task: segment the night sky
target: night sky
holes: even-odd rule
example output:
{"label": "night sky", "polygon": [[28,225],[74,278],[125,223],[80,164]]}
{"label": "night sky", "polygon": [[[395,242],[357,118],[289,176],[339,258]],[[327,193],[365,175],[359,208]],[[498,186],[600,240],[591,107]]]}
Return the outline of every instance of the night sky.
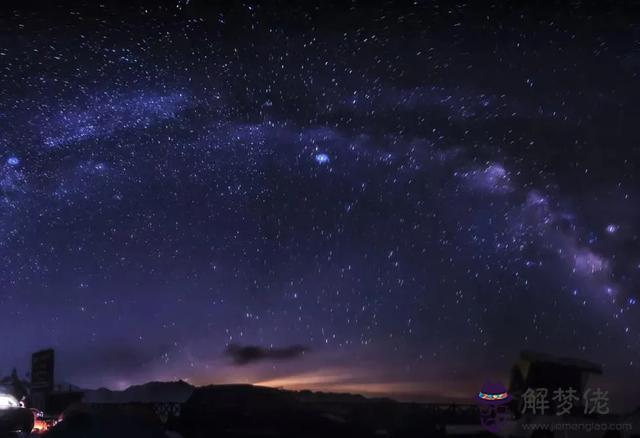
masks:
{"label": "night sky", "polygon": [[423,400],[470,397],[487,377],[505,379],[522,348],[602,362],[606,375],[594,384],[610,390],[611,405],[639,405],[640,355],[640,157],[639,111],[640,28],[632,10],[598,8],[587,2],[496,3],[416,2],[412,4],[323,2],[294,7],[282,2],[243,2],[214,6],[183,0],[160,5],[135,1],[5,9],[0,20],[0,317],[0,376],[15,367],[26,374],[33,350],[57,348],[57,380],[82,386],[121,389],[144,381],[184,379],[195,384],[239,382],[362,393]]}

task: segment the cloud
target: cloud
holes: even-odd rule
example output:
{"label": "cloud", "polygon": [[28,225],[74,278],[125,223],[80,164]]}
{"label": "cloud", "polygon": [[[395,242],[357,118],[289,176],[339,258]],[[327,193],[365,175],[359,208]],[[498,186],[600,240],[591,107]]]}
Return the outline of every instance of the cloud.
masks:
{"label": "cloud", "polygon": [[235,365],[245,365],[266,360],[294,360],[304,355],[310,349],[306,346],[300,345],[293,345],[281,348],[268,348],[252,345],[243,346],[235,344],[230,344],[225,351],[225,356],[230,357]]}

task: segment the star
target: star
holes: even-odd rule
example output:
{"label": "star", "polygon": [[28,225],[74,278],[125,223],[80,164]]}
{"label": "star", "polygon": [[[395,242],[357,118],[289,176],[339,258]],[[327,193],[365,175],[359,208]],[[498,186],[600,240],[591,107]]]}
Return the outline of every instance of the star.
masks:
{"label": "star", "polygon": [[608,224],[605,229],[608,234],[614,234],[619,230],[619,226],[615,224]]}

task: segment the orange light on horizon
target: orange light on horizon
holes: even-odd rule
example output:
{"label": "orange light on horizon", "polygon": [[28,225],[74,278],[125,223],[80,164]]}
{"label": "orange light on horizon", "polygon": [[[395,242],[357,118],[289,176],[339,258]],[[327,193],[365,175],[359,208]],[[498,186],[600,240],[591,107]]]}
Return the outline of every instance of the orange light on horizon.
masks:
{"label": "orange light on horizon", "polygon": [[342,369],[331,369],[327,370],[315,371],[286,376],[255,382],[254,385],[293,390],[306,390],[343,393],[352,393],[373,396],[395,397],[405,399],[413,399],[432,398],[440,400],[459,400],[468,398],[470,393],[464,387],[450,387],[444,388],[427,382],[405,381],[362,381],[362,375]]}

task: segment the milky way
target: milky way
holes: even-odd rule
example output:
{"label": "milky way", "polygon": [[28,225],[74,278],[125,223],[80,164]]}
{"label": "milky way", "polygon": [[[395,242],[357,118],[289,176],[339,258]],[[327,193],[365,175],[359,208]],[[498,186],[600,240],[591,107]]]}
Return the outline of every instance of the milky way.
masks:
{"label": "milky way", "polygon": [[[612,399],[637,401],[621,384],[639,376],[638,281],[640,277],[637,105],[637,27],[602,17],[602,27],[617,25],[616,32],[584,31],[590,12],[580,7],[557,18],[541,13],[535,29],[523,25],[520,12],[499,8],[487,14],[464,6],[414,5],[406,8],[321,6],[278,13],[277,7],[244,2],[226,10],[181,1],[167,8],[134,6],[15,11],[3,22],[0,43],[0,329],[13,334],[3,341],[0,373],[15,365],[25,370],[32,350],[52,346],[58,350],[59,379],[82,385],[119,387],[152,379],[187,379],[196,383],[242,381],[427,398],[462,396],[487,376],[504,376],[522,348],[603,362]],[[224,353],[240,344],[282,351],[297,345],[302,355],[238,365]]]}

